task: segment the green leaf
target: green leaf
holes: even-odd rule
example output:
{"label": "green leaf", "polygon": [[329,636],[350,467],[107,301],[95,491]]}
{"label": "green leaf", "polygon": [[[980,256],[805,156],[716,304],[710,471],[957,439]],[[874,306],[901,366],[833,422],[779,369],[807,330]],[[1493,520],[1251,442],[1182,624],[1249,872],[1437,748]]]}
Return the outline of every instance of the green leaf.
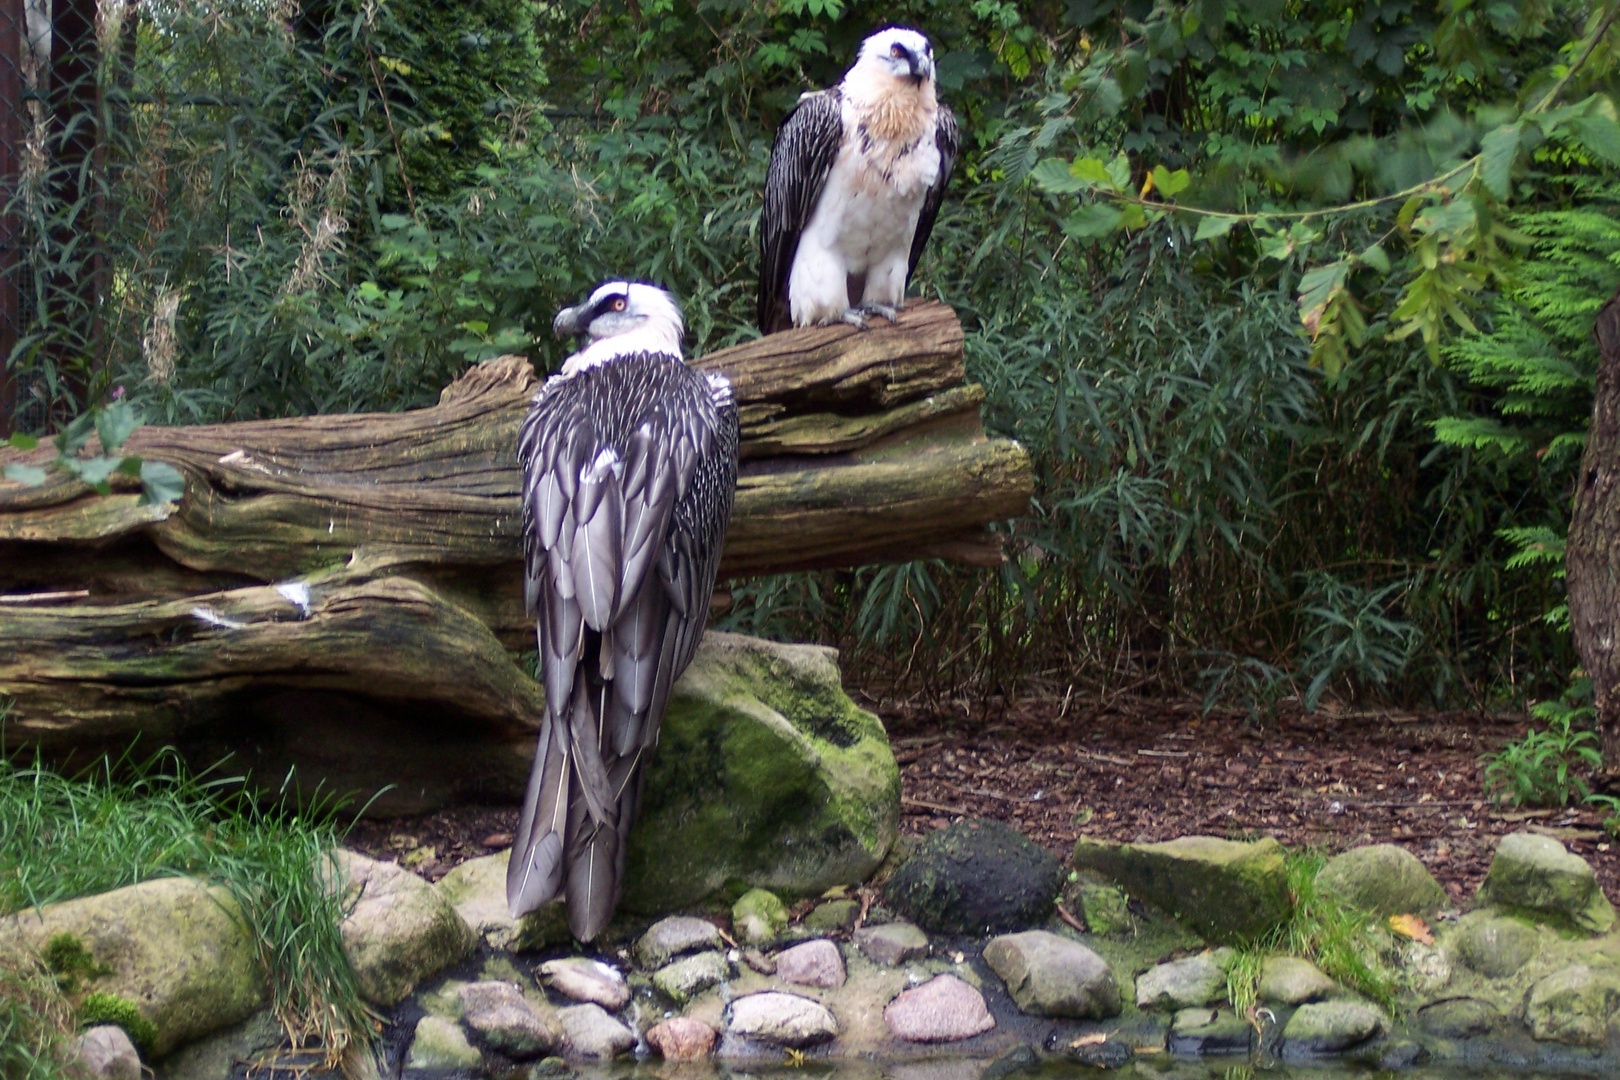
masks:
{"label": "green leaf", "polygon": [[1089,157],[1075,160],[1069,168],[1072,175],[1091,184],[1104,186],[1115,191],[1119,190],[1109,173],[1107,167],[1099,158]]}
{"label": "green leaf", "polygon": [[1120,210],[1106,203],[1092,203],[1079,208],[1064,221],[1063,228],[1067,234],[1078,239],[1088,239],[1106,236],[1117,230],[1124,221],[1124,216]]}
{"label": "green leaf", "polygon": [[94,413],[88,412],[80,415],[71,422],[56,437],[54,441],[61,456],[66,457],[71,456],[87,442],[94,428],[96,417]]}
{"label": "green leaf", "polygon": [[46,479],[46,473],[43,468],[15,463],[5,465],[3,472],[4,477],[10,481],[32,487],[42,486]]}
{"label": "green leaf", "polygon": [[1578,141],[1586,150],[1612,164],[1620,165],[1620,125],[1611,115],[1595,114],[1572,119],[1569,125]]}
{"label": "green leaf", "polygon": [[1239,219],[1233,216],[1215,215],[1206,215],[1201,218],[1194,236],[1195,241],[1199,241],[1226,236],[1237,224]]}
{"label": "green leaf", "polygon": [[1129,159],[1124,151],[1120,151],[1113,160],[1108,163],[1106,167],[1107,176],[1113,190],[1118,191],[1128,191],[1131,186],[1131,174]]}
{"label": "green leaf", "polygon": [[127,400],[117,400],[96,411],[94,424],[102,446],[103,453],[110,454],[118,449],[141,423],[142,419]]}
{"label": "green leaf", "polygon": [[1039,188],[1050,194],[1059,195],[1070,195],[1088,190],[1094,186],[1094,181],[1078,175],[1070,164],[1058,158],[1046,158],[1039,162],[1031,172],[1031,177]]}
{"label": "green leaf", "polygon": [[33,450],[38,444],[37,437],[19,432],[15,432],[9,437],[8,442],[11,447],[23,451]]}
{"label": "green leaf", "polygon": [[1512,169],[1520,146],[1520,128],[1516,123],[1499,127],[1486,134],[1481,142],[1479,173],[1482,181],[1489,192],[1500,200],[1506,200],[1510,194]]}
{"label": "green leaf", "polygon": [[140,477],[143,487],[142,502],[152,504],[177,502],[185,495],[185,481],[183,475],[171,465],[163,462],[146,461],[140,465]]}
{"label": "green leaf", "polygon": [[111,493],[108,480],[121,463],[123,458],[105,457],[95,457],[78,460],[73,471],[85,483],[104,495]]}
{"label": "green leaf", "polygon": [[142,459],[137,456],[126,456],[118,464],[116,471],[132,478],[139,478],[142,463]]}
{"label": "green leaf", "polygon": [[1379,244],[1373,244],[1363,251],[1357,256],[1358,261],[1372,269],[1387,275],[1391,269],[1391,264],[1387,254]]}
{"label": "green leaf", "polygon": [[1329,302],[1343,287],[1349,266],[1349,260],[1342,259],[1334,262],[1313,268],[1304,275],[1300,283],[1298,302],[1302,321],[1314,339],[1318,334],[1322,316]]}
{"label": "green leaf", "polygon": [[1180,169],[1170,172],[1161,165],[1153,168],[1152,175],[1155,189],[1165,198],[1169,199],[1188,187],[1190,182],[1189,172],[1185,169]]}

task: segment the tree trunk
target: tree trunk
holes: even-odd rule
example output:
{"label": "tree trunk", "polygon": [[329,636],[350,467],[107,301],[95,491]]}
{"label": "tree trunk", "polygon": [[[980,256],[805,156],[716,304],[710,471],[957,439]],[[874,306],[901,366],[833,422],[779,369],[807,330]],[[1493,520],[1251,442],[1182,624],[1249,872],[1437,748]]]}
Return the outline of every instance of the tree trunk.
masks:
{"label": "tree trunk", "polygon": [[1595,381],[1593,414],[1577,480],[1566,552],[1568,602],[1576,650],[1593,683],[1605,772],[1610,779],[1620,776],[1620,652],[1616,648],[1620,632],[1620,296],[1619,292],[1601,310],[1593,330],[1601,353]]}
{"label": "tree trunk", "polygon": [[[531,738],[540,692],[508,652],[534,649],[533,624],[522,608],[516,429],[538,384],[527,360],[510,357],[474,367],[443,392],[439,406],[405,413],[341,415],[136,431],[122,452],[169,462],[186,474],[187,494],[178,505],[142,506],[134,489],[99,497],[58,470],[38,489],[0,481],[0,699],[14,702],[7,738],[58,749],[111,747],[138,731],[165,742],[193,727],[257,715],[292,690],[325,702],[332,724],[348,723],[361,706],[424,728],[469,719],[500,739]],[[1024,513],[1033,487],[1028,458],[1015,442],[985,438],[979,419],[982,389],[963,383],[961,327],[948,307],[916,303],[895,327],[812,329],[774,335],[696,361],[731,376],[743,423],[740,478],[721,574],[730,577],[931,556],[989,565],[1002,558],[998,539],[984,525]],[[0,449],[0,461],[47,462],[45,446],[27,454]]]}

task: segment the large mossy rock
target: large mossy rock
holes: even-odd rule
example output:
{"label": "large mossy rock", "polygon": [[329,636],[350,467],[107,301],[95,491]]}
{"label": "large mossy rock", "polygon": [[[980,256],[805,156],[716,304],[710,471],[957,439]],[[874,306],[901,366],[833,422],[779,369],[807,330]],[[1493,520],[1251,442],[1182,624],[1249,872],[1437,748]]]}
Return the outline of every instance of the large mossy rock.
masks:
{"label": "large mossy rock", "polygon": [[930,834],[892,877],[884,890],[887,903],[928,930],[949,933],[977,934],[1016,930],[1042,925],[1051,916],[1063,873],[1060,861],[1009,826],[990,819],[967,819]]}
{"label": "large mossy rock", "polygon": [[158,1059],[181,1045],[243,1020],[259,1009],[265,997],[265,984],[256,944],[233,897],[224,889],[184,877],[148,881],[105,893],[26,910],[0,920],[0,949],[28,948],[43,954],[74,950],[89,956],[82,964],[104,972],[86,982],[89,989],[127,999],[157,1031],[149,1050]]}
{"label": "large mossy rock", "polygon": [[623,908],[642,914],[656,914],[693,904],[734,880],[799,896],[862,880],[879,865],[899,832],[900,775],[879,718],[858,708],[843,691],[834,649],[786,644],[710,631],[674,691],[646,779],[643,804],[630,841]]}
{"label": "large mossy rock", "polygon": [[1477,893],[1479,902],[1567,930],[1601,935],[1615,924],[1615,913],[1589,865],[1552,838],[1522,831],[1501,839],[1491,865]]}
{"label": "large mossy rock", "polygon": [[1430,915],[1449,904],[1445,891],[1417,858],[1405,849],[1393,844],[1378,844],[1351,849],[1328,861],[1317,875],[1316,884],[1319,891],[1376,916],[1383,917],[1399,914]]}
{"label": "large mossy rock", "polygon": [[1095,871],[1115,880],[1132,895],[1159,908],[1211,942],[1226,942],[1255,938],[1281,924],[1291,913],[1283,847],[1270,837],[1248,843],[1203,836],[1189,836],[1162,843],[1130,845],[1082,837],[1076,843],[1072,863],[1077,869]]}

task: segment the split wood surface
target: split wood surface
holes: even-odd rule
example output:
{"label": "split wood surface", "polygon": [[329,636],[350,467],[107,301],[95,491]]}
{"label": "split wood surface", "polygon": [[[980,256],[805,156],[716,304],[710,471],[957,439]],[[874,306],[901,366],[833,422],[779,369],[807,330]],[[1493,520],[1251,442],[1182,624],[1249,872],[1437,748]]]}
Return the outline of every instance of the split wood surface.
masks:
{"label": "split wood surface", "polygon": [[[522,610],[516,429],[539,382],[527,359],[507,357],[472,368],[443,392],[438,406],[404,413],[332,415],[205,426],[138,429],[122,452],[174,464],[187,478],[187,494],[179,504],[143,506],[133,488],[101,497],[57,470],[36,489],[0,480],[0,648],[0,700],[12,700],[7,739],[65,748],[112,744],[136,731],[164,740],[197,723],[218,722],[265,691],[305,687],[474,720],[507,739],[534,730],[539,691],[509,655],[533,647],[533,625]],[[961,326],[949,307],[915,302],[893,327],[809,329],[776,334],[695,361],[731,377],[744,424],[739,485],[721,573],[727,578],[930,556],[989,566],[1002,558],[999,538],[984,525],[1025,513],[1034,486],[1028,456],[1014,441],[986,438],[979,420],[982,389],[964,383]],[[44,445],[28,454],[0,448],[0,462],[46,463],[53,451]]]}

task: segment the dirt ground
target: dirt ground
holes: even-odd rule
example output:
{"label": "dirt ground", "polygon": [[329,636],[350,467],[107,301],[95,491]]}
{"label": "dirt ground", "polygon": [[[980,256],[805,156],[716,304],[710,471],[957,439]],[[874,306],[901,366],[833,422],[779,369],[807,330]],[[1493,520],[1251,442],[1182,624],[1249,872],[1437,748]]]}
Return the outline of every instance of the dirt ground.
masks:
{"label": "dirt ground", "polygon": [[[1418,855],[1458,902],[1470,897],[1486,871],[1497,837],[1525,828],[1554,836],[1593,865],[1610,897],[1620,900],[1620,854],[1602,829],[1600,813],[1586,808],[1523,810],[1493,807],[1484,795],[1482,755],[1525,733],[1524,717],[1454,713],[1414,714],[1333,709],[1256,724],[1240,713],[1202,716],[1196,703],[1126,699],[1112,703],[1027,699],[987,717],[966,707],[952,714],[869,700],[862,703],[883,715],[903,774],[902,831],[922,835],[967,815],[1002,819],[1063,857],[1080,834],[1124,841],[1159,841],[1193,833],[1243,838],[1269,834],[1288,846],[1332,852],[1374,842],[1398,843]],[[406,862],[435,880],[459,862],[509,846],[516,823],[515,807],[452,807],[422,817],[358,822],[349,842],[369,854]]]}

